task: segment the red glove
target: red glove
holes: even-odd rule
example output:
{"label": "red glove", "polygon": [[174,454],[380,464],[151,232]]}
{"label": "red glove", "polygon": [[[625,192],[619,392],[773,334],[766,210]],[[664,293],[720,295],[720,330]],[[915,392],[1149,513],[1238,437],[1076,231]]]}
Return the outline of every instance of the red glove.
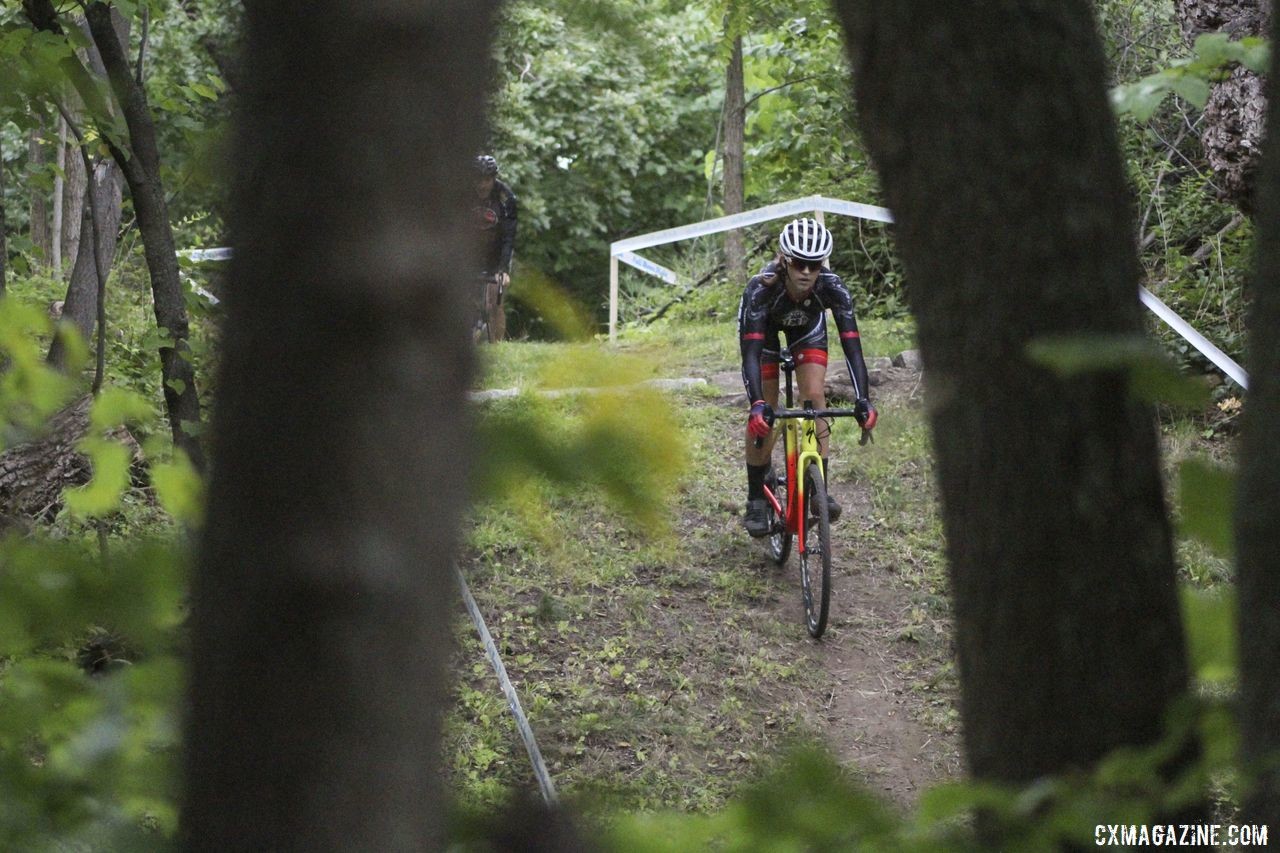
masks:
{"label": "red glove", "polygon": [[877,421],[878,417],[877,411],[867,398],[863,398],[855,401],[855,418],[864,431],[873,429]]}
{"label": "red glove", "polygon": [[772,408],[762,401],[755,401],[750,408],[747,425],[748,433],[754,437],[762,439],[768,436],[771,430],[771,423],[773,419]]}

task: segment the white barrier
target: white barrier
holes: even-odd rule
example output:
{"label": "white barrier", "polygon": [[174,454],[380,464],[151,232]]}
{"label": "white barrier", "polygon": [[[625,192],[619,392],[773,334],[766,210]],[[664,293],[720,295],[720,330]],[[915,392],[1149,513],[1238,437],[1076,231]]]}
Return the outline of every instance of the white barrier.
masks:
{"label": "white barrier", "polygon": [[[886,208],[815,195],[769,205],[753,210],[659,231],[613,242],[610,247],[610,300],[609,333],[611,342],[615,342],[618,316],[618,260],[622,261],[645,272],[655,275],[671,284],[676,284],[676,274],[636,254],[637,250],[731,230],[783,218],[793,218],[799,214],[814,213],[821,217],[822,212],[827,212],[884,222],[892,222],[892,215]],[[648,266],[657,267],[662,273],[653,272]]]}
{"label": "white barrier", "polygon": [[[885,208],[816,195],[753,210],[617,241],[611,244],[610,341],[616,341],[618,282],[618,260],[672,284],[678,282],[676,273],[635,253],[634,249],[647,248],[809,212],[827,212],[889,223],[893,222],[891,213]],[[1243,389],[1248,390],[1248,374],[1242,367],[1208,340],[1147,289],[1139,286],[1139,300]],[[232,248],[181,250],[178,254],[197,262],[223,262],[231,259]],[[216,304],[217,298],[196,288]]]}
{"label": "white barrier", "polygon": [[1141,302],[1191,344],[1244,390],[1248,390],[1248,375],[1242,367],[1205,338],[1163,302],[1144,287],[1140,287],[1139,297]]}
{"label": "white barrier", "polygon": [[[609,333],[610,343],[616,342],[618,311],[618,260],[622,261],[642,271],[655,275],[672,284],[676,283],[676,274],[636,254],[638,250],[811,212],[821,220],[821,213],[826,212],[888,223],[893,223],[892,213],[885,208],[814,195],[741,213],[667,229],[613,242],[610,247],[610,302]],[[1185,339],[1243,389],[1248,390],[1248,376],[1242,367],[1204,337],[1144,287],[1139,286],[1139,300]],[[656,267],[661,273],[649,268]]]}
{"label": "white barrier", "polygon": [[197,262],[216,262],[229,261],[232,256],[232,248],[213,248],[211,249],[199,249],[179,250],[177,254],[190,260]]}

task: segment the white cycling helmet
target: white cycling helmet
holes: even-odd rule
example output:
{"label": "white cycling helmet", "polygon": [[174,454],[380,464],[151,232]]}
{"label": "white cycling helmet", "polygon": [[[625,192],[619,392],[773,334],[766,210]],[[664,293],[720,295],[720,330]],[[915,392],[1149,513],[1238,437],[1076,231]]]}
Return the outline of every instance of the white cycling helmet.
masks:
{"label": "white cycling helmet", "polygon": [[833,243],[832,235],[823,225],[811,218],[795,219],[783,228],[779,238],[779,248],[783,255],[801,260],[812,261],[821,261],[830,255]]}

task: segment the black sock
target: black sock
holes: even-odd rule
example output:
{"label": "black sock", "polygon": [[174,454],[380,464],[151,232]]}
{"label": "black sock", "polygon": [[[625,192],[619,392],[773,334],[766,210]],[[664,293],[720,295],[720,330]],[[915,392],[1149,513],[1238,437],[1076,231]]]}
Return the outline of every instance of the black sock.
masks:
{"label": "black sock", "polygon": [[748,500],[764,499],[764,479],[770,467],[768,463],[761,465],[753,465],[749,463],[746,466],[747,470],[748,488]]}
{"label": "black sock", "polygon": [[829,484],[830,461],[827,457],[822,457],[824,480],[824,486]]}

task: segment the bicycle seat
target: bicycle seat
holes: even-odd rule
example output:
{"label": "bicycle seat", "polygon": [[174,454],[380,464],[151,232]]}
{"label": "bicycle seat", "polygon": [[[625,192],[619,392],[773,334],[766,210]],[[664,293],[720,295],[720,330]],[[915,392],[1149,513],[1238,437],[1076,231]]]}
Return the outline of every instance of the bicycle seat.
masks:
{"label": "bicycle seat", "polygon": [[789,371],[794,368],[794,360],[787,346],[782,346],[779,352],[779,365],[782,370]]}

